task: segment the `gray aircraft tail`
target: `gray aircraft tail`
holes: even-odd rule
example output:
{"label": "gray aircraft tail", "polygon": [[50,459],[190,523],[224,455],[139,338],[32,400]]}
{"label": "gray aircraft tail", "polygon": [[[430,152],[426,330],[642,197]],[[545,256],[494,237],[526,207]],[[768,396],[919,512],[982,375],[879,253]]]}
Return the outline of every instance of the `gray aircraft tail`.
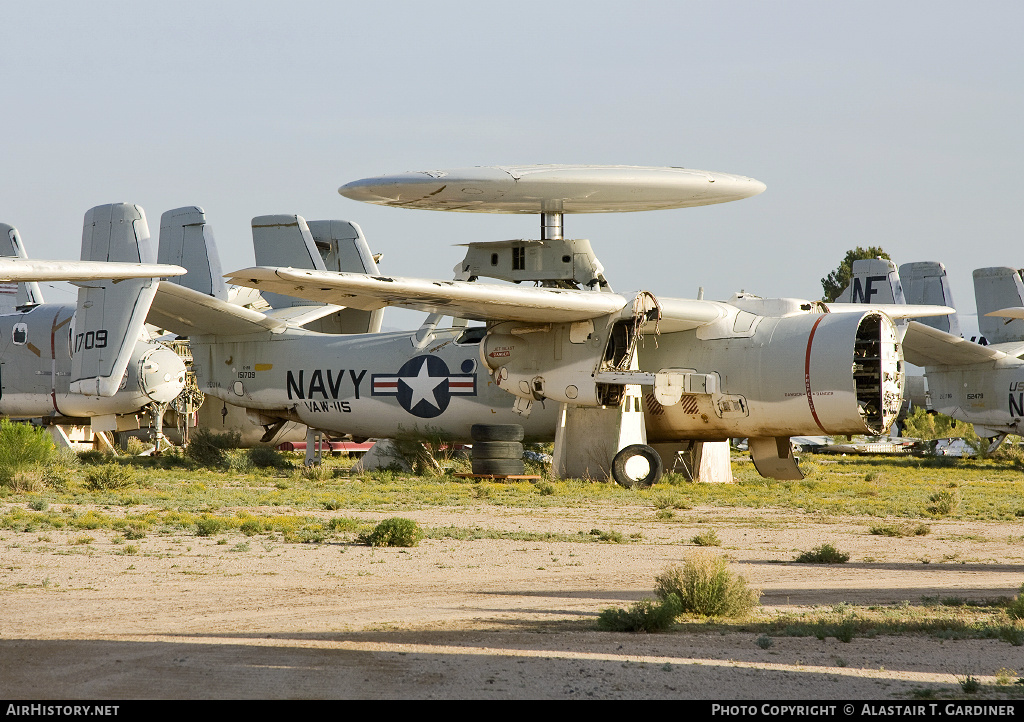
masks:
{"label": "gray aircraft tail", "polygon": [[[42,293],[37,282],[12,282],[0,283],[0,313],[12,313],[19,306],[40,304],[44,302]],[[0,223],[0,257],[19,258],[28,258],[17,229],[7,224]]]}
{"label": "gray aircraft tail", "polygon": [[979,330],[985,341],[989,344],[1024,341],[1024,319],[1013,318],[991,317],[985,314],[999,310],[1024,306],[1024,283],[1017,269],[1006,267],[988,267],[974,270],[973,275],[978,316]]}
{"label": "gray aircraft tail", "polygon": [[[144,331],[144,323],[158,283],[158,278],[79,282],[78,302],[71,332],[72,361],[70,390],[75,393],[109,397],[116,393],[125,379],[125,372],[137,340]],[[130,204],[112,204],[95,207],[86,213],[83,228],[81,259],[87,261],[107,261],[137,263],[154,263],[156,254],[150,241],[150,235],[144,212],[140,207]]]}
{"label": "gray aircraft tail", "polygon": [[174,279],[175,283],[224,301],[228,300],[228,293],[216,244],[211,227],[207,224],[204,210],[196,206],[188,206],[167,211],[161,215],[158,254],[158,262],[183,266],[189,273]]}
{"label": "gray aircraft tail", "polygon": [[[268,215],[254,218],[251,222],[256,265],[290,267],[300,269],[357,273],[377,275],[379,271],[360,228],[357,224],[340,220],[313,221],[307,222],[299,215]],[[334,334],[379,333],[383,316],[383,309],[368,311],[346,308],[305,325],[307,329]],[[262,293],[263,297],[273,308],[318,305],[316,302],[272,293]]]}
{"label": "gray aircraft tail", "polygon": [[[903,264],[899,267],[899,274],[907,304],[946,306],[955,308],[944,265],[937,262],[914,262]],[[920,323],[959,337],[961,333],[957,315],[953,313],[945,316],[924,317],[917,319]]]}

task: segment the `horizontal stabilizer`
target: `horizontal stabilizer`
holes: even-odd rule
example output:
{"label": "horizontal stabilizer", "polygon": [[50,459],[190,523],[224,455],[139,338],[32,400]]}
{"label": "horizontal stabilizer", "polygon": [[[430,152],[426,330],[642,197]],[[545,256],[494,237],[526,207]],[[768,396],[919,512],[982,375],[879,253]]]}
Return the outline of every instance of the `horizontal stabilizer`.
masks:
{"label": "horizontal stabilizer", "polygon": [[987,362],[1005,358],[1007,354],[990,346],[983,346],[912,320],[908,325],[903,341],[904,358],[910,363],[921,366],[948,365],[964,365]]}
{"label": "horizontal stabilizer", "polygon": [[0,281],[59,281],[82,282],[110,279],[118,280],[148,278],[159,278],[182,275],[187,271],[183,268],[175,265],[161,264],[125,263],[100,261],[63,261],[28,259],[0,258]]}
{"label": "horizontal stabilizer", "polygon": [[183,336],[208,334],[229,336],[250,334],[284,329],[287,325],[284,321],[271,318],[266,315],[173,283],[165,281],[160,283],[146,322]]}
{"label": "horizontal stabilizer", "polygon": [[1024,307],[1013,307],[996,310],[985,314],[985,316],[1018,319],[1024,319]]}
{"label": "horizontal stabilizer", "polygon": [[284,322],[291,326],[303,327],[312,322],[343,310],[340,306],[328,304],[319,304],[310,306],[297,306],[268,309],[265,313],[270,318]]}

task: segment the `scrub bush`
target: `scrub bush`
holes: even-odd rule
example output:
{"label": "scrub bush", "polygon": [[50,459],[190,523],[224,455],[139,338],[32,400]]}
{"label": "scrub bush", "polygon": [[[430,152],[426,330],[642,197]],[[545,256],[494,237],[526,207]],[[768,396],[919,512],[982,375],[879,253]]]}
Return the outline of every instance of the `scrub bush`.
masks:
{"label": "scrub bush", "polygon": [[670,594],[659,603],[649,599],[644,599],[631,606],[628,610],[620,608],[608,608],[602,611],[598,618],[597,627],[603,631],[644,632],[659,632],[669,629],[682,611],[681,603],[677,594]]}
{"label": "scrub bush", "polygon": [[423,532],[417,522],[409,519],[396,517],[383,520],[369,533],[360,534],[357,539],[361,543],[371,546],[410,547],[416,546],[423,537]]}
{"label": "scrub bush", "polygon": [[227,460],[226,450],[236,448],[241,443],[241,436],[238,432],[219,434],[212,432],[205,428],[197,430],[190,440],[185,451],[185,455],[200,466],[210,468],[220,468],[226,465]]}
{"label": "scrub bush", "polygon": [[844,563],[848,561],[850,557],[849,553],[840,552],[833,545],[826,543],[814,548],[810,551],[802,553],[794,560],[799,563],[823,563],[827,564]]}
{"label": "scrub bush", "polygon": [[656,577],[656,593],[660,599],[664,600],[675,594],[681,602],[681,611],[704,616],[735,617],[744,616],[758,606],[761,591],[748,587],[746,579],[730,572],[726,559],[707,553],[696,553],[686,560],[683,566],[673,565]]}

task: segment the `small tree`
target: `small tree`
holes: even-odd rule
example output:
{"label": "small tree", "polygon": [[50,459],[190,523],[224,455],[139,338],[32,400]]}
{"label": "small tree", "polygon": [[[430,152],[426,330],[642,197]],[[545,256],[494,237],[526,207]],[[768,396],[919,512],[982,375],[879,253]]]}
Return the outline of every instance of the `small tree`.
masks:
{"label": "small tree", "polygon": [[967,434],[970,424],[962,423],[946,415],[929,413],[924,409],[918,406],[905,420],[903,432],[905,436],[926,440],[961,437]]}
{"label": "small tree", "polygon": [[821,280],[823,291],[822,301],[833,302],[852,281],[852,266],[855,260],[880,258],[891,260],[890,256],[880,247],[871,246],[867,248],[859,247],[848,251],[837,269]]}

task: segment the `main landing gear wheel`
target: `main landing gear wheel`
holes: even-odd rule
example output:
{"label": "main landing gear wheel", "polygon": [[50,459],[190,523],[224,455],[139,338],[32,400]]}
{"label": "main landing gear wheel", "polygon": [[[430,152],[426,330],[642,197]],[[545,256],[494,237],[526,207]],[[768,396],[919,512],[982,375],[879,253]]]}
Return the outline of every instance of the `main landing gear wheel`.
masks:
{"label": "main landing gear wheel", "polygon": [[611,473],[615,482],[627,488],[642,487],[649,487],[658,481],[663,473],[663,464],[660,456],[652,447],[641,444],[635,444],[626,447],[619,451],[613,459]]}

